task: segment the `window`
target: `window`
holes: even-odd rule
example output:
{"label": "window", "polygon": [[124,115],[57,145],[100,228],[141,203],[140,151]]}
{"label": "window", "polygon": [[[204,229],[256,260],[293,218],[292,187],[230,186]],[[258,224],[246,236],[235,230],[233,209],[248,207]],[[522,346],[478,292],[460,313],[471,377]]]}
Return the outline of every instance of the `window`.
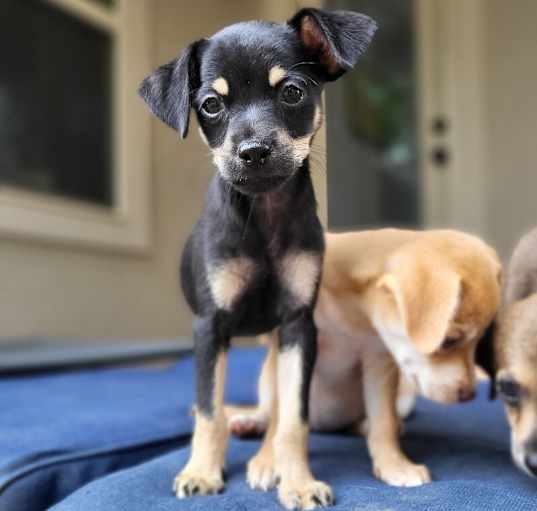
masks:
{"label": "window", "polygon": [[0,176],[0,230],[3,234],[33,237],[144,251],[149,248],[149,119],[136,94],[138,84],[151,67],[147,49],[148,33],[148,0],[129,2],[123,0],[2,0],[0,7],[0,53],[2,57],[2,72],[0,76]]}

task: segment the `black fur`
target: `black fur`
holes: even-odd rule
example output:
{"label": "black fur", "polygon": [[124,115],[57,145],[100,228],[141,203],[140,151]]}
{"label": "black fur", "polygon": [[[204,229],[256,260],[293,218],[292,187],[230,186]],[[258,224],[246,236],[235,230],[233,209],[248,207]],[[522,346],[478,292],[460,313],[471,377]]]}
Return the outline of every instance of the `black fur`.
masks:
{"label": "black fur", "polygon": [[[187,47],[178,58],[159,68],[141,84],[140,93],[154,114],[185,137],[188,131],[190,108],[194,109],[203,133],[215,155],[218,172],[211,183],[202,214],[184,248],[181,264],[181,283],[184,294],[195,315],[194,334],[197,374],[197,408],[209,418],[213,413],[214,371],[218,353],[227,349],[232,336],[259,334],[280,326],[280,350],[299,346],[302,351],[301,417],[307,421],[309,385],[316,354],[316,329],[312,319],[324,246],[323,232],[316,213],[316,205],[307,157],[299,157],[292,141],[312,135],[315,129],[315,114],[321,103],[322,85],[352,68],[372,38],[377,26],[369,17],[352,13],[304,9],[284,25],[262,22],[239,23],[225,28],[210,38],[198,41]],[[231,259],[239,257],[251,260],[254,269],[245,289],[228,310],[219,309],[211,292],[209,278],[212,271]],[[280,265],[285,256],[295,252],[317,255],[319,275],[309,303],[300,303],[285,284]],[[286,70],[285,78],[275,86],[269,84],[269,72],[276,65]],[[224,77],[230,91],[224,95],[213,89],[214,80]],[[261,151],[252,159],[245,153],[252,148]],[[301,97],[298,103],[287,102],[288,95]]]}
{"label": "black fur", "polygon": [[191,94],[199,85],[199,67],[198,52],[204,40],[202,40],[193,43],[183,50],[179,57],[160,67],[144,80],[139,89],[139,93],[149,106],[152,112],[161,120],[179,132],[183,138],[187,137],[189,125],[189,113],[192,105]]}
{"label": "black fur", "polygon": [[494,341],[496,325],[494,320],[489,326],[478,343],[476,351],[476,363],[487,373],[490,378],[490,383],[489,398],[492,400],[496,398],[496,382],[495,378],[496,372]]}

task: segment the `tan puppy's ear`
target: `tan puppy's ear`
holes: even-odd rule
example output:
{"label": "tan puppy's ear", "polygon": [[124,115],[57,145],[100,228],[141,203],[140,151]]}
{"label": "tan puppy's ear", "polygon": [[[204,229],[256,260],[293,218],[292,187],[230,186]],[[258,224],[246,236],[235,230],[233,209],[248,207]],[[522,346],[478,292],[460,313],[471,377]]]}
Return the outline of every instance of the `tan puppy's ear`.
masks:
{"label": "tan puppy's ear", "polygon": [[389,272],[380,279],[377,285],[392,295],[395,301],[403,324],[410,339],[414,341],[418,350],[426,354],[430,354],[438,349],[446,337],[450,322],[454,317],[460,305],[462,288],[460,276],[452,270],[441,265],[434,267],[434,261],[422,263],[407,257],[405,261],[398,261],[399,264],[390,265]]}

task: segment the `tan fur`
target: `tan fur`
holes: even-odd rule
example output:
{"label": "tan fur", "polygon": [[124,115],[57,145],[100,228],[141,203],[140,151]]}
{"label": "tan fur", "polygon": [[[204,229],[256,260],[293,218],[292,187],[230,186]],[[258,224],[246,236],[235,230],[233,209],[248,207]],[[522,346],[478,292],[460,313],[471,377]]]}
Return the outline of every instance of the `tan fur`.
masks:
{"label": "tan fur", "polygon": [[241,295],[246,285],[254,270],[254,264],[250,259],[243,257],[228,260],[214,267],[209,275],[209,284],[213,298],[216,304],[220,309],[227,310],[231,309],[232,305]]}
{"label": "tan fur", "polygon": [[228,172],[228,168],[226,164],[225,166],[226,159],[230,156],[232,148],[232,144],[230,136],[226,135],[224,142],[219,146],[212,149],[213,157],[213,161],[219,170],[220,173],[225,177],[229,177]]}
{"label": "tan fur", "polygon": [[214,413],[212,417],[208,417],[195,410],[195,426],[191,449],[191,456],[187,464],[174,480],[173,490],[179,498],[186,498],[197,486],[197,492],[202,495],[218,493],[223,487],[222,471],[224,467],[228,436],[227,420],[223,408],[224,387],[227,357],[226,352],[221,352],[218,357],[216,365],[213,402],[214,408]]}
{"label": "tan fur", "polygon": [[[300,391],[302,384],[302,351],[297,345],[280,352],[277,362],[278,420],[274,434],[272,450],[275,473],[280,477],[280,483],[278,487],[278,495],[281,503],[289,509],[310,509],[315,507],[316,500],[326,505],[333,500],[331,489],[325,484],[315,480],[309,468],[307,447],[308,437],[308,426],[300,420]],[[266,456],[271,454],[267,451]]]}
{"label": "tan fur", "polygon": [[228,81],[224,78],[219,76],[216,80],[215,79],[211,85],[211,86],[219,95],[223,96],[227,96],[229,93],[229,85]]}
{"label": "tan fur", "polygon": [[533,229],[520,240],[515,249],[510,262],[506,286],[505,287],[505,303],[510,304],[528,297],[528,296],[537,292],[537,259],[536,255],[537,245],[537,229]]}
{"label": "tan fur", "polygon": [[288,146],[292,147],[293,157],[294,160],[297,165],[301,164],[308,156],[310,154],[312,142],[315,135],[322,124],[323,119],[323,115],[320,107],[316,107],[314,115],[312,132],[302,137],[296,138],[292,138],[287,131],[281,129],[278,133],[279,142],[284,146]]}
{"label": "tan fur", "polygon": [[305,158],[309,155],[311,148],[311,143],[315,132],[305,136],[297,138],[292,138],[286,130],[279,130],[277,134],[281,145],[283,146],[292,148],[293,158],[297,165],[301,164]]}
{"label": "tan fur", "polygon": [[[442,402],[454,402],[462,390],[471,390],[476,382],[473,358],[477,341],[494,316],[499,303],[501,266],[495,252],[478,238],[454,231],[431,231],[421,232],[386,229],[353,233],[327,234],[323,274],[315,315],[319,336],[319,351],[311,385],[310,404],[310,426],[318,431],[335,430],[368,420],[368,443],[376,476],[392,485],[411,486],[426,483],[431,479],[427,469],[408,460],[402,451],[398,440],[399,426],[396,404],[399,372],[404,373],[408,380],[402,388],[406,400],[412,402],[412,384],[422,394]],[[459,344],[446,352],[441,348],[446,337],[458,337]],[[363,384],[365,403],[356,398]],[[283,450],[284,443],[276,436],[274,445]],[[297,405],[291,402],[282,407],[280,402],[280,411]],[[264,465],[269,454],[264,450]]]}
{"label": "tan fur", "polygon": [[428,262],[429,253],[419,254],[412,253],[400,258],[396,256],[388,264],[387,272],[379,281],[377,285],[379,289],[387,292],[386,301],[394,301],[397,307],[397,314],[410,338],[414,340],[420,351],[427,354],[434,352],[439,346],[438,341],[442,341],[460,305],[461,299],[461,280],[457,272],[448,267],[433,267],[434,261]]}
{"label": "tan fur", "polygon": [[511,449],[514,461],[519,468],[530,475],[524,460],[526,453],[526,446],[531,443],[533,438],[537,438],[537,364],[537,322],[536,318],[537,304],[537,294],[531,294],[527,297],[505,305],[497,318],[497,327],[494,341],[497,372],[496,376],[497,380],[507,377],[521,386],[524,394],[518,408],[506,406],[506,413],[511,430]]}
{"label": "tan fur", "polygon": [[376,477],[391,485],[400,486],[417,486],[429,482],[431,478],[426,467],[412,463],[402,452],[399,441],[399,434],[400,426],[395,407],[398,383],[398,372],[392,358],[387,354],[382,355],[376,354],[364,358],[364,389],[366,412],[368,418],[369,428],[367,437],[368,447],[373,463],[373,471]]}
{"label": "tan fur", "polygon": [[269,76],[268,78],[270,86],[274,88],[275,87],[283,80],[287,73],[285,69],[278,65],[274,65],[269,71]]}
{"label": "tan fur", "polygon": [[[298,347],[290,348],[278,354],[278,340],[275,332],[269,336],[264,336],[264,341],[269,345],[269,352],[262,369],[259,388],[260,392],[269,391],[267,395],[261,398],[260,409],[250,418],[246,418],[246,426],[252,427],[252,418],[254,423],[262,411],[269,407],[265,435],[261,448],[248,464],[247,475],[248,484],[254,489],[267,490],[274,488],[279,480],[278,493],[281,502],[287,509],[312,509],[320,504],[326,506],[333,501],[332,491],[326,484],[315,480],[310,472],[307,453],[308,427],[300,420],[300,405],[299,392],[302,382],[302,354]],[[239,416],[233,416],[236,407],[226,407],[230,416],[230,427],[233,431],[245,416],[245,409],[238,411]],[[244,433],[244,429],[239,426],[239,434]]]}
{"label": "tan fur", "polygon": [[298,252],[286,255],[281,262],[280,269],[283,281],[294,297],[300,304],[309,304],[315,291],[320,271],[320,259],[318,254],[303,252]]}
{"label": "tan fur", "polygon": [[310,152],[312,139],[313,135],[308,135],[306,136],[297,138],[292,140],[293,154],[294,159],[297,163],[301,163],[308,156]]}

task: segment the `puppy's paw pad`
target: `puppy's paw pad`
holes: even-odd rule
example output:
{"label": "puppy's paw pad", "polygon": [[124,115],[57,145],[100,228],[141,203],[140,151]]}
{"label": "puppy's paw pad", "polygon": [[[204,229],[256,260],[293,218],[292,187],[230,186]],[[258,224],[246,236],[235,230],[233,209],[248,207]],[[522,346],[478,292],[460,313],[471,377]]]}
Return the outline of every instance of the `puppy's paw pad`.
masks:
{"label": "puppy's paw pad", "polygon": [[411,487],[420,486],[431,482],[431,477],[428,469],[423,465],[419,465],[408,462],[397,462],[381,468],[377,467],[374,470],[375,476],[390,485],[402,487]]}
{"label": "puppy's paw pad", "polygon": [[331,488],[323,482],[317,481],[311,481],[301,485],[281,485],[278,492],[280,501],[285,508],[292,510],[309,510],[318,508],[331,506],[334,502],[334,498]]}
{"label": "puppy's paw pad", "polygon": [[274,488],[278,483],[278,477],[276,473],[271,458],[260,456],[256,456],[249,462],[247,470],[247,479],[249,486],[253,489],[267,491]]}
{"label": "puppy's paw pad", "polygon": [[231,417],[228,422],[229,429],[234,436],[243,438],[250,437],[257,437],[262,435],[265,431],[267,427],[267,421],[254,415],[249,415],[239,414]]}
{"label": "puppy's paw pad", "polygon": [[197,495],[208,495],[220,493],[224,488],[223,478],[219,477],[207,477],[190,473],[183,473],[178,474],[173,483],[173,490],[177,497],[181,499]]}

